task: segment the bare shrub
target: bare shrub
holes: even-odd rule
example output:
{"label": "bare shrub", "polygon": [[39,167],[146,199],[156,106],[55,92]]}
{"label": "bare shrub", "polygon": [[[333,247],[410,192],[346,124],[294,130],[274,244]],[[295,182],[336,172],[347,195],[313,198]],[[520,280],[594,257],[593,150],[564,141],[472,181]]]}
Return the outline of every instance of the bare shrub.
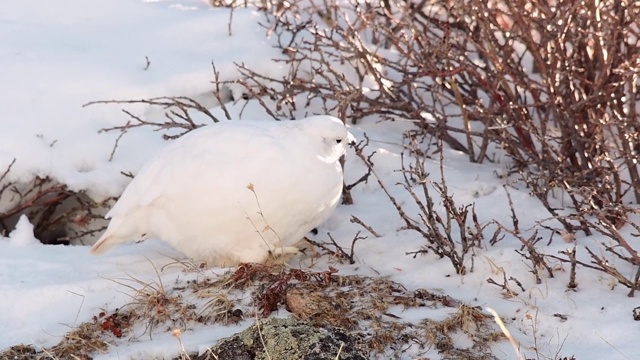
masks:
{"label": "bare shrub", "polygon": [[[288,66],[291,72],[285,78],[271,78],[240,65],[247,85],[272,98],[266,109],[273,117],[294,118],[310,107],[355,121],[370,116],[389,120],[404,119],[414,121],[423,133],[467,154],[471,162],[499,161],[503,153],[509,160],[509,175],[515,175],[563,227],[551,231],[571,237],[580,230],[587,235],[604,232],[612,242],[611,251],[619,249],[619,258],[639,267],[636,251],[619,237],[607,235],[628,222],[626,202],[640,202],[640,176],[638,170],[638,70],[640,66],[639,28],[640,2],[547,1],[529,0],[504,1],[415,1],[393,0],[383,2],[346,0],[332,3],[317,1],[297,2],[284,7],[270,7],[265,26],[285,58],[276,60]],[[541,255],[536,248],[536,237],[527,239],[511,228],[511,233],[519,236],[535,269],[545,265]],[[425,225],[406,225],[422,232],[434,226],[427,216]],[[452,236],[446,223],[439,224],[443,225],[445,240]],[[454,266],[461,271],[460,260],[453,256]],[[454,220],[455,212],[447,210]]]}
{"label": "bare shrub", "polygon": [[[405,176],[405,181],[402,185],[420,209],[419,217],[423,226],[407,218],[404,219],[407,228],[419,232],[427,241],[426,249],[414,252],[416,254],[431,250],[441,257],[449,258],[457,273],[462,274],[473,271],[475,254],[475,248],[480,248],[484,239],[484,229],[489,224],[479,224],[474,204],[457,205],[454,200],[453,195],[449,192],[444,173],[442,152],[440,152],[440,169],[441,177],[439,182],[430,181],[424,167],[424,159],[417,157],[414,165],[402,169]],[[430,190],[430,186],[434,189],[441,199],[444,210],[444,219],[434,208],[434,197]],[[470,263],[469,269],[465,263],[468,255]],[[422,198],[417,194],[414,186],[422,193]]]}
{"label": "bare shrub", "polygon": [[[569,288],[576,288],[575,277],[575,268],[577,264],[609,275],[619,283],[630,289],[628,296],[633,297],[636,290],[640,290],[640,255],[628,238],[619,229],[619,225],[611,222],[608,214],[615,213],[623,214],[625,216],[638,213],[637,209],[621,205],[614,205],[615,208],[595,209],[590,212],[584,212],[578,215],[589,228],[603,237],[599,244],[604,251],[599,251],[584,245],[584,251],[588,254],[589,262],[578,260],[576,247],[559,253],[564,256],[549,255],[547,256],[571,265],[571,274]],[[629,235],[635,239],[640,236],[640,226],[635,222],[628,222],[635,232]],[[636,268],[635,273],[629,273],[628,269],[622,268],[630,265]]]}
{"label": "bare shrub", "polygon": [[[481,224],[478,220],[473,204],[457,205],[449,191],[445,180],[443,164],[443,152],[440,150],[440,178],[437,182],[430,179],[424,164],[426,159],[420,150],[414,147],[409,149],[415,161],[408,164],[402,163],[402,170],[404,182],[400,184],[411,197],[419,210],[418,214],[414,215],[407,212],[390,192],[388,187],[376,173],[372,159],[375,152],[367,156],[363,152],[369,141],[365,133],[365,140],[356,146],[356,155],[365,163],[369,174],[372,174],[397,211],[404,224],[401,230],[409,230],[417,232],[426,240],[427,244],[422,249],[406,254],[414,256],[431,251],[440,257],[449,259],[457,274],[465,274],[473,271],[474,265],[475,249],[481,247],[484,236],[484,230],[489,224]],[[444,210],[444,218],[435,209],[434,197],[431,192],[431,187],[435,190],[442,202]],[[493,238],[499,237],[500,229],[496,229]]]}

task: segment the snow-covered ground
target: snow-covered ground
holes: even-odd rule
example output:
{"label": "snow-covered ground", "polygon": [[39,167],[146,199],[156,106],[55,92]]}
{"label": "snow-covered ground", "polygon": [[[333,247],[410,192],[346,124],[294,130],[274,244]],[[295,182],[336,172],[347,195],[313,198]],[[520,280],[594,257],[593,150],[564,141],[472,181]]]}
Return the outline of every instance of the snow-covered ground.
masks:
{"label": "snow-covered ground", "polygon": [[[108,161],[118,133],[97,133],[102,128],[123,124],[128,120],[117,105],[81,106],[90,101],[176,95],[198,97],[206,103],[216,103],[205,95],[213,89],[211,65],[213,61],[224,80],[237,78],[234,61],[275,76],[285,71],[269,60],[281,56],[265,37],[265,30],[258,25],[263,15],[249,9],[213,9],[202,0],[60,0],[53,2],[26,0],[2,0],[0,4],[0,174],[16,158],[7,180],[27,180],[34,175],[49,176],[99,199],[118,195],[130,180],[120,172],[133,172],[165,142],[149,128],[130,132],[122,138],[112,161]],[[432,254],[411,256],[405,254],[419,249],[426,241],[415,232],[400,229],[404,224],[374,178],[353,189],[354,205],[340,206],[314,239],[325,242],[327,231],[346,248],[361,226],[348,221],[353,214],[383,236],[370,236],[356,244],[356,265],[334,264],[342,274],[357,274],[389,277],[410,289],[424,288],[449,295],[468,305],[496,309],[528,358],[535,358],[534,346],[542,358],[575,355],[577,359],[639,359],[638,328],[630,313],[639,303],[609,277],[587,269],[578,269],[578,291],[567,291],[568,266],[554,263],[555,278],[543,277],[542,284],[536,284],[526,260],[516,252],[521,243],[508,235],[494,246],[477,250],[474,272],[459,277],[449,262]],[[105,309],[115,309],[130,300],[131,291],[115,282],[133,278],[143,281],[156,281],[156,270],[180,255],[159,241],[121,247],[101,257],[89,256],[89,246],[44,246],[33,238],[32,225],[23,217],[14,232],[0,239],[0,350],[21,343],[44,347],[56,344],[68,330]],[[496,220],[510,225],[510,212],[499,165],[470,164],[464,154],[445,151],[444,176],[457,204],[475,204],[480,223]],[[407,123],[378,123],[371,119],[350,127],[353,134],[362,139],[365,132],[372,141],[366,152],[377,151],[373,159],[377,173],[409,215],[417,219],[417,207],[409,194],[396,183],[401,181],[402,130],[412,126]],[[98,358],[156,358],[176,356],[181,348],[170,333],[119,343]],[[548,212],[525,190],[508,186],[521,227],[528,235],[537,222],[549,217]],[[251,318],[235,326],[199,326],[182,335],[184,346],[194,352],[252,324]],[[501,282],[504,273],[519,280],[525,290],[512,297],[504,297],[501,289],[486,282],[489,277]],[[345,168],[346,183],[352,183],[365,173],[365,165],[350,151]],[[255,101],[244,109],[244,100],[230,106],[232,114],[246,118],[268,118]],[[500,360],[517,357],[505,340],[492,348]],[[169,284],[187,275],[179,268],[169,268],[161,273],[162,281]],[[541,252],[555,254],[572,246],[558,238]],[[426,160],[425,167],[434,180],[440,179],[438,158]],[[429,309],[408,311],[405,321],[413,321],[429,316]],[[599,251],[598,237],[576,239]],[[151,110],[139,105],[128,107],[147,116]],[[314,263],[318,269],[326,269],[327,259]],[[291,266],[311,266],[304,258]],[[618,264],[631,275],[634,269]],[[425,356],[439,358],[435,350]],[[224,270],[208,270],[212,275]],[[436,209],[443,209],[437,198]],[[287,316],[285,309],[276,316]]]}

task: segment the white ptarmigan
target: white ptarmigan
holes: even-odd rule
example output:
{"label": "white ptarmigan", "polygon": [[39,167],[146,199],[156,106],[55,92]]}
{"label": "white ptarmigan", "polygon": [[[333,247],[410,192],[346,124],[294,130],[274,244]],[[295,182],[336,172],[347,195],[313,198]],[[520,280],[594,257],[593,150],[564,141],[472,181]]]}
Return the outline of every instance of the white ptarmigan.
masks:
{"label": "white ptarmigan", "polygon": [[196,261],[205,261],[208,266],[231,266],[243,262],[265,262],[271,253],[277,255],[297,252],[294,246],[308,232],[326,220],[339,202],[343,184],[343,174],[339,159],[354,139],[341,120],[330,116],[313,116],[305,119],[294,121],[233,121],[218,123],[197,129],[172,142],[141,168],[106,217],[111,219],[107,229],[91,250],[91,254],[99,254],[118,244],[153,238],[161,239]]}

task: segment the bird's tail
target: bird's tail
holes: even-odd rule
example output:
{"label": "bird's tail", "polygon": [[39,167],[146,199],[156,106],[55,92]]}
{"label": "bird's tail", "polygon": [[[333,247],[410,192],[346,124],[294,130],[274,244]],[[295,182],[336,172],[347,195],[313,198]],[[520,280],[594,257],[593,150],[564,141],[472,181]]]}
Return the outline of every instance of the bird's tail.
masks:
{"label": "bird's tail", "polygon": [[93,246],[91,250],[91,254],[94,255],[102,254],[113,247],[119,244],[126,242],[126,238],[116,236],[105,233]]}

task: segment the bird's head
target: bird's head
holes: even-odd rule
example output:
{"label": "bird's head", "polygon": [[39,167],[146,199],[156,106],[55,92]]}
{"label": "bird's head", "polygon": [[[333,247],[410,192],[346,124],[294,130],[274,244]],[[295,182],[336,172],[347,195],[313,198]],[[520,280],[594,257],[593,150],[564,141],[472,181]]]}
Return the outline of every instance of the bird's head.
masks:
{"label": "bird's head", "polygon": [[348,131],[342,120],[331,116],[321,115],[319,116],[313,116],[300,121],[300,126],[303,126],[306,132],[314,138],[320,140],[321,153],[321,157],[324,161],[332,163],[337,162],[342,155],[344,155],[348,146],[356,143],[355,137]]}

